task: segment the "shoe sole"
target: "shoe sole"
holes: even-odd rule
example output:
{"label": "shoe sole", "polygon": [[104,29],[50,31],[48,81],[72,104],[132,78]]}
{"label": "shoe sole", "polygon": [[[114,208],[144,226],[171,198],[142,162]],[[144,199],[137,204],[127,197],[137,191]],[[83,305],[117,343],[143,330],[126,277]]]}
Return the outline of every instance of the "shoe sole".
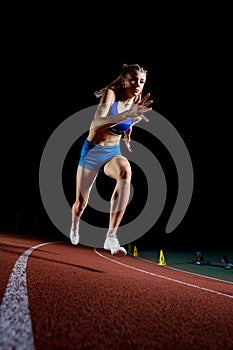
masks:
{"label": "shoe sole", "polygon": [[70,242],[74,245],[78,245],[79,241],[70,240],[72,241]]}
{"label": "shoe sole", "polygon": [[110,253],[114,256],[121,257],[123,257],[127,254],[123,251],[121,250],[119,250],[113,253]]}
{"label": "shoe sole", "polygon": [[113,252],[112,253],[113,248],[112,250],[106,245],[104,245],[104,249],[106,250],[110,250],[112,255],[116,256],[121,257],[125,256],[127,253],[125,249],[124,251],[122,247],[118,249],[116,248],[114,249],[117,249]]}

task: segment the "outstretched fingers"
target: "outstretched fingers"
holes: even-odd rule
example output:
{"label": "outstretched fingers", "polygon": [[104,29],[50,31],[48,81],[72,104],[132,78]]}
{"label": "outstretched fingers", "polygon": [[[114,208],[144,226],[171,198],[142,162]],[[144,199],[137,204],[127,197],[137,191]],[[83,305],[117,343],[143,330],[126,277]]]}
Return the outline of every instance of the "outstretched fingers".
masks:
{"label": "outstretched fingers", "polygon": [[[153,100],[148,100],[150,96],[150,93],[147,94],[147,95],[140,100],[140,98],[136,99],[135,98],[134,103],[131,108],[130,111],[133,118],[137,118],[139,117],[143,119],[144,121],[148,122],[149,120],[143,114],[152,110],[152,107],[147,107],[152,104]],[[139,101],[137,100],[139,99]],[[141,98],[141,95],[140,96]]]}
{"label": "outstretched fingers", "polygon": [[147,101],[150,96],[150,93],[148,93],[144,98],[143,97],[139,103],[140,104],[146,106],[148,106],[153,103],[153,100],[151,100]]}
{"label": "outstretched fingers", "polygon": [[141,118],[145,120],[147,122],[150,120],[144,116],[144,113],[151,111],[153,109],[151,107],[149,108],[144,105],[143,106],[143,112],[141,116]]}

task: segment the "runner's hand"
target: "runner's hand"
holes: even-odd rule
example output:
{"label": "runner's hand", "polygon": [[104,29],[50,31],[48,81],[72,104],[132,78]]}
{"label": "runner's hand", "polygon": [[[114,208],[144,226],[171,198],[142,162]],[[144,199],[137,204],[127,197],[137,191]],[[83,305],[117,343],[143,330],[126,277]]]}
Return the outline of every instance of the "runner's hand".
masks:
{"label": "runner's hand", "polygon": [[129,129],[129,130],[124,133],[124,141],[127,148],[130,152],[132,152],[130,144],[131,138],[132,128]]}
{"label": "runner's hand", "polygon": [[152,100],[147,101],[150,96],[150,93],[148,93],[145,97],[141,99],[141,95],[135,98],[134,102],[128,113],[131,118],[141,118],[147,122],[150,121],[144,115],[144,113],[148,112],[153,109],[150,107],[151,108],[146,107],[148,106],[154,101]]}

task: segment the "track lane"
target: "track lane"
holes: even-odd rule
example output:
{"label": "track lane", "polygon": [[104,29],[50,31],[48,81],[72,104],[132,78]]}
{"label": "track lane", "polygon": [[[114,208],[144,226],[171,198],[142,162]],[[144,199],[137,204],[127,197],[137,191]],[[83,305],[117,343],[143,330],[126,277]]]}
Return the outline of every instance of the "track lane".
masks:
{"label": "track lane", "polygon": [[[80,246],[76,247],[65,241],[43,247],[32,252],[28,260],[27,269],[27,285],[34,339],[35,349],[149,349],[219,349],[233,349],[232,336],[232,299],[186,286],[168,279],[169,278],[204,286],[205,278],[192,276],[150,263],[141,261],[129,255],[123,258],[112,257],[108,251],[98,249],[99,253],[114,261],[110,261],[98,255],[92,248]],[[215,281],[206,281],[212,288],[232,295],[232,285]],[[119,264],[119,262],[167,278],[156,277]]]}
{"label": "track lane", "polygon": [[[154,262],[150,267],[150,261],[143,260],[133,257],[134,261],[129,261],[129,264],[124,263],[121,261],[117,261],[110,257],[106,255],[104,251],[100,252],[97,248],[93,250],[100,256],[108,260],[130,269],[132,269],[141,273],[148,274],[154,277],[165,279],[172,282],[182,284],[188,287],[192,287],[211,293],[219,294],[228,298],[233,299],[233,284],[232,282],[215,279],[207,277],[208,276],[199,275],[181,270],[171,268],[168,266],[160,266]],[[139,263],[136,261],[139,260]],[[225,284],[223,288],[224,282]]]}

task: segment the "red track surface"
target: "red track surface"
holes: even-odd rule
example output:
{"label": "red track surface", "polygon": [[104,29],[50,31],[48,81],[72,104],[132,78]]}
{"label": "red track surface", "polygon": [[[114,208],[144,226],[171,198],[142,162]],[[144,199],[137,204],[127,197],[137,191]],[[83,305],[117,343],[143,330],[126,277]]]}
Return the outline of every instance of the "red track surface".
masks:
{"label": "red track surface", "polygon": [[[33,333],[34,349],[38,350],[73,349],[164,349],[188,349],[233,350],[233,284],[175,270],[144,261],[128,255],[124,258],[114,257],[107,251],[81,246],[72,246],[68,240],[45,245],[33,250],[28,258],[26,271],[29,308]],[[51,240],[16,235],[0,234],[0,259],[1,269],[0,298],[2,305],[8,281],[17,260],[26,251],[31,247]],[[10,342],[9,337],[3,337],[1,349],[8,350]],[[22,334],[16,334],[17,338],[22,339]]]}

